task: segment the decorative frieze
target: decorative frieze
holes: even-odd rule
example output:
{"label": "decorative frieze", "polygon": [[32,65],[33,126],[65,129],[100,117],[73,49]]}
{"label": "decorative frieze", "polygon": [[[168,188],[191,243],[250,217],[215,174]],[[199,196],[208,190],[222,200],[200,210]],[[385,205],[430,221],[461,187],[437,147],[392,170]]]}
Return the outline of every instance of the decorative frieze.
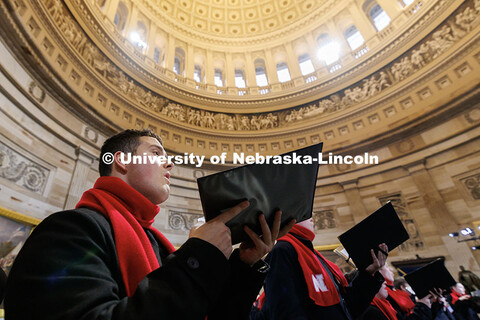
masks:
{"label": "decorative frieze", "polygon": [[175,230],[189,230],[197,223],[199,218],[203,217],[203,214],[192,213],[174,210],[168,210],[168,225],[170,229]]}
{"label": "decorative frieze", "polygon": [[473,200],[480,200],[480,173],[479,173],[467,177],[462,179],[460,179],[460,181],[466,189],[468,191],[469,195],[472,199]]}
{"label": "decorative frieze", "polygon": [[333,229],[337,227],[335,210],[333,209],[325,209],[317,212],[314,212],[313,215],[314,227],[316,231],[319,231],[327,229]]}
{"label": "decorative frieze", "polygon": [[0,178],[6,179],[15,183],[15,184],[38,194],[43,195],[45,190],[50,173],[50,170],[35,162],[29,159],[20,153],[0,141]]}

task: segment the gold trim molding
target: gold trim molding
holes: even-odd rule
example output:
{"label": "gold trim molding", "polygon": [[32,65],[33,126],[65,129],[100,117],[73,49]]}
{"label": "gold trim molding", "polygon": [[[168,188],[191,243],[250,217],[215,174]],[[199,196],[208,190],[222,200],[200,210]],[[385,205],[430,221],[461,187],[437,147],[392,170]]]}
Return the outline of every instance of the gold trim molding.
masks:
{"label": "gold trim molding", "polygon": [[33,226],[37,226],[42,220],[25,215],[6,208],[0,207],[0,215],[25,224],[29,224]]}

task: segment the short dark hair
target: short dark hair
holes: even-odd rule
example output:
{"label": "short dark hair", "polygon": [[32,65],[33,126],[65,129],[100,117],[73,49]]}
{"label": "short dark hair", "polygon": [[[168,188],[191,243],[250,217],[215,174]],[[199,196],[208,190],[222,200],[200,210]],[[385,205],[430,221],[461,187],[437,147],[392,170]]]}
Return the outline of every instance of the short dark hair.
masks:
{"label": "short dark hair", "polygon": [[99,162],[99,172],[100,176],[109,176],[112,171],[112,164],[105,164],[102,160],[105,153],[109,153],[114,154],[118,151],[126,153],[135,153],[137,148],[140,144],[139,138],[144,136],[148,137],[152,137],[156,139],[163,145],[162,139],[154,132],[150,129],[137,130],[133,129],[127,129],[107,139],[102,146],[101,151]]}

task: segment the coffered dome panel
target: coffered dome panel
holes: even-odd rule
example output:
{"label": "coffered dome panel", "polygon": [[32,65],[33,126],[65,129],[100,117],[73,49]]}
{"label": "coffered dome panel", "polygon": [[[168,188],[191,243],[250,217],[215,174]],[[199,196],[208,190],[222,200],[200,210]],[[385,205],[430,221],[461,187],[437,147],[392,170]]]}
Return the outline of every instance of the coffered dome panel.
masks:
{"label": "coffered dome panel", "polygon": [[[185,0],[163,0],[165,1],[152,2],[150,5],[158,8],[158,13],[164,17],[187,28],[198,28],[196,31],[211,35],[220,36],[249,37],[255,32],[263,32],[277,28],[288,28],[288,24],[301,19],[312,12],[311,11],[322,6],[324,1],[315,1],[311,0],[301,1],[284,0],[280,1],[266,0],[261,1],[243,0],[201,0],[197,1]],[[206,18],[211,19],[212,23],[205,30],[204,25],[198,27],[196,21]],[[272,24],[272,18],[280,18],[276,22]],[[220,29],[216,23],[222,23],[224,26]]]}

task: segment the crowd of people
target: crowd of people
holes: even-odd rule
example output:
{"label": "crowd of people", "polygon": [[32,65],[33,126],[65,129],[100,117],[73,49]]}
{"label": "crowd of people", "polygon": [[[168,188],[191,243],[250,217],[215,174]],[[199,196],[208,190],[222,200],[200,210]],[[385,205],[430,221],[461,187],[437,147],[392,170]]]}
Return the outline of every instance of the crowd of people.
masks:
{"label": "crowd of people", "polygon": [[[266,259],[272,268],[264,281],[264,289],[252,308],[250,320],[271,319],[347,319],[370,320],[476,320],[480,319],[477,315],[480,311],[480,298],[466,294],[464,284],[458,283],[447,291],[433,287],[426,297],[418,297],[403,277],[395,277],[394,271],[385,261],[386,257],[382,255],[377,259],[372,254],[372,261],[378,261],[374,268],[369,267],[365,270],[355,270],[344,276],[338,267],[324,258],[321,253],[315,250],[312,242],[315,236],[313,220],[297,223],[285,237],[279,239]],[[479,279],[476,275],[469,271],[469,279]],[[462,268],[459,278],[467,272]]]}
{"label": "crowd of people", "polygon": [[[100,176],[92,189],[86,191],[75,209],[52,214],[36,227],[18,255],[8,277],[4,304],[6,319],[199,319],[304,320],[311,319],[340,320],[475,320],[480,309],[480,298],[466,294],[464,286],[459,282],[448,292],[433,287],[426,297],[417,297],[405,279],[395,277],[387,262],[389,248],[383,243],[371,249],[371,263],[365,267],[344,275],[338,266],[324,258],[313,246],[315,236],[313,219],[297,223],[293,219],[281,229],[281,211],[277,211],[270,225],[263,214],[258,217],[262,235],[258,235],[247,226],[243,229],[250,238],[233,251],[230,229],[225,224],[250,205],[244,201],[211,220],[193,227],[186,242],[176,250],[166,237],[152,226],[160,204],[167,200],[170,192],[170,163],[125,164],[121,160],[122,153],[166,155],[160,138],[150,130],[126,130],[104,141],[100,157],[107,153],[113,154],[113,163],[100,162],[99,170]],[[471,288],[477,288],[476,275],[463,269],[460,278],[475,282]]]}

